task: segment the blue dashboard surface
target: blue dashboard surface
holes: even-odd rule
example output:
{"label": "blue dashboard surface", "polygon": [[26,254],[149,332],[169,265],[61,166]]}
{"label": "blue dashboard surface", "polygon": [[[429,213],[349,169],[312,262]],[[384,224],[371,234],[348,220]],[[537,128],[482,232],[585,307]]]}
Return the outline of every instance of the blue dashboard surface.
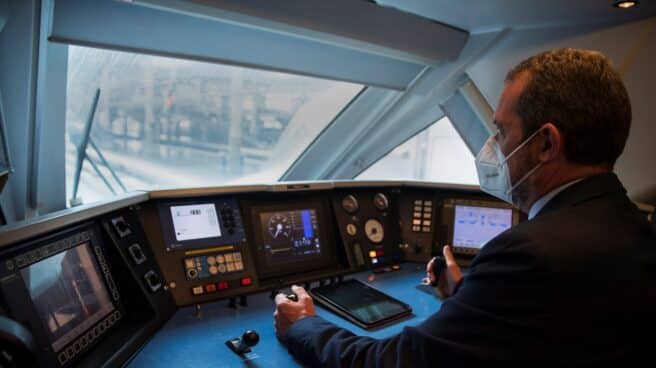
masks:
{"label": "blue dashboard surface", "polygon": [[[285,346],[275,337],[273,326],[274,303],[268,292],[248,296],[248,306],[235,309],[229,307],[226,300],[200,305],[199,311],[193,306],[181,308],[126,366],[133,368],[138,367],[288,367],[302,366],[288,352]],[[413,314],[409,317],[372,331],[365,330],[317,305],[317,314],[328,320],[357,334],[380,338],[390,337],[398,333],[406,326],[412,326],[420,323],[439,309],[441,304],[437,297],[421,290],[417,286],[425,275],[425,265],[415,264],[403,264],[400,270],[382,273],[363,272],[346,277],[358,279],[412,306]],[[248,329],[255,329],[260,337],[259,342],[244,359],[232,352],[225,344],[227,340],[241,336]]]}

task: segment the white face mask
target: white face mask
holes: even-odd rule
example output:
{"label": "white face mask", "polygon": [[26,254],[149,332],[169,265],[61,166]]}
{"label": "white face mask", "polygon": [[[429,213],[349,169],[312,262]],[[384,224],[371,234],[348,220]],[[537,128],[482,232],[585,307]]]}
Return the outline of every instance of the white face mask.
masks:
{"label": "white face mask", "polygon": [[502,152],[499,145],[494,135],[489,138],[476,156],[475,162],[480,185],[481,189],[485,192],[518,207],[520,206],[519,199],[513,196],[513,191],[534,173],[542,164],[541,162],[523,176],[514,184],[511,183],[509,168],[507,162],[513,155],[530,141],[541,130],[538,129],[521,143],[505,158]]}

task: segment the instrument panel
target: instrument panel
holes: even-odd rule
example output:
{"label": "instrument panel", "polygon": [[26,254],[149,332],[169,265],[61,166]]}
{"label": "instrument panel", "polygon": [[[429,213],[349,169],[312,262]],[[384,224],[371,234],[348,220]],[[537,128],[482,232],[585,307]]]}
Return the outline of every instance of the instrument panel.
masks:
{"label": "instrument panel", "polygon": [[[446,244],[451,244],[462,259],[471,259],[489,238],[522,220],[518,211],[501,202],[470,188],[436,188],[399,184],[368,185],[361,183],[334,185],[297,185],[282,188],[191,193],[179,192],[150,193],[150,197],[124,206],[112,202],[110,210],[92,209],[85,215],[72,211],[57,222],[47,222],[39,227],[17,229],[27,234],[0,247],[0,300],[7,315],[30,330],[41,350],[40,364],[53,367],[115,365],[124,361],[180,307],[225,299],[233,309],[247,306],[247,295],[263,291],[275,291],[292,284],[331,283],[347,274],[368,270],[375,272],[394,272],[402,262],[426,262]],[[41,231],[30,237],[30,229]]]}

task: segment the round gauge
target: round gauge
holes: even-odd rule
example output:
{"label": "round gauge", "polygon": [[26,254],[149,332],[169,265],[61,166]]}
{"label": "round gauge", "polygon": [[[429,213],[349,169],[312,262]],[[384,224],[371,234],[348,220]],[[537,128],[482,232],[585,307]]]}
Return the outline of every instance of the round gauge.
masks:
{"label": "round gauge", "polygon": [[357,233],[357,228],[354,224],[350,223],[348,225],[347,223],[346,229],[347,233],[351,236],[355,236]]}
{"label": "round gauge", "polygon": [[375,219],[370,219],[366,221],[364,228],[366,236],[371,243],[381,243],[384,239],[384,230],[383,226],[379,220]]}
{"label": "round gauge", "polygon": [[269,218],[268,225],[268,230],[271,235],[274,239],[278,239],[280,237],[289,237],[291,230],[291,225],[288,218],[284,214],[277,213]]}
{"label": "round gauge", "polygon": [[341,203],[342,207],[346,212],[351,214],[357,212],[359,208],[359,206],[356,198],[352,195],[347,195],[342,199]]}
{"label": "round gauge", "polygon": [[374,206],[378,209],[378,210],[383,211],[389,208],[389,201],[386,195],[382,193],[376,193],[373,199]]}

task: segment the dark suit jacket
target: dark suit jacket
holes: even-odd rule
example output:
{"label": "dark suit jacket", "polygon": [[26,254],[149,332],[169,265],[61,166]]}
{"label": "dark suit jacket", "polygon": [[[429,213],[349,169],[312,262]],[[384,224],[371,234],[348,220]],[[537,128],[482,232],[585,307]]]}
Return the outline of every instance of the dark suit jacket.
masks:
{"label": "dark suit jacket", "polygon": [[444,301],[439,311],[416,327],[407,327],[397,336],[382,340],[357,336],[318,317],[305,318],[292,325],[283,340],[292,354],[307,366],[352,367],[417,367],[449,364],[453,367],[470,366],[603,366],[611,362],[619,362],[626,366],[643,354],[656,355],[654,319],[656,314],[656,236],[645,218],[627,197],[621,184],[614,174],[604,174],[587,178],[568,188],[552,199],[535,218],[511,228],[486,244],[474,260],[458,292]]}

